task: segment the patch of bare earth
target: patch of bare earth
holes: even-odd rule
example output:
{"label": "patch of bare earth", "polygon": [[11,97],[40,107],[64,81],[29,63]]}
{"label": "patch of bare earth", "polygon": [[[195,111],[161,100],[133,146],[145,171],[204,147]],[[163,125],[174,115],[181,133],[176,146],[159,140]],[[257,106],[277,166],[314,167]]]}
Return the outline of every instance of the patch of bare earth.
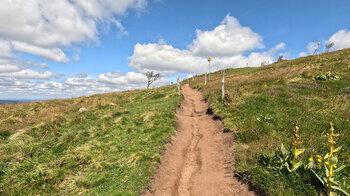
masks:
{"label": "patch of bare earth", "polygon": [[232,138],[222,132],[222,122],[217,120],[213,120],[211,115],[206,114],[208,106],[203,100],[201,93],[192,89],[187,85],[181,90],[185,98],[182,103],[181,108],[177,113],[178,121],[178,128],[177,133],[170,144],[168,144],[167,149],[161,159],[161,164],[152,182],[152,186],[151,190],[147,190],[143,195],[147,196],[152,195],[158,196],[177,195],[183,196],[194,195],[202,196],[235,195],[256,195],[248,190],[248,186],[243,184],[233,177],[232,157],[230,153],[230,148],[232,144]]}

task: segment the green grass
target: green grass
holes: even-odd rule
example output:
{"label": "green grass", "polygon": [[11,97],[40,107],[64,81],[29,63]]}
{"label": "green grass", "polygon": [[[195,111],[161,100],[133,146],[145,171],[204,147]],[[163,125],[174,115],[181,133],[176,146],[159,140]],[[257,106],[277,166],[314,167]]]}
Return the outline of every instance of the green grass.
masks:
{"label": "green grass", "polygon": [[[180,105],[181,97],[177,96],[176,89],[173,85],[149,90],[104,94],[64,100],[57,100],[11,105],[0,105],[0,195],[73,195],[83,193],[89,195],[139,195],[144,188],[150,186],[150,178],[154,173],[159,163],[161,154],[164,149],[164,144],[169,141],[171,135],[175,133],[177,123],[175,112]],[[87,107],[88,112],[78,113],[79,107]]]}
{"label": "green grass", "polygon": [[[325,154],[328,150],[327,138],[326,134],[330,127],[328,122],[333,122],[335,126],[335,131],[341,135],[337,140],[337,146],[343,146],[342,150],[338,153],[339,165],[345,164],[347,167],[336,177],[340,180],[346,180],[350,186],[350,77],[350,49],[322,54],[319,61],[314,55],[293,60],[283,61],[266,66],[254,68],[226,69],[225,87],[229,103],[222,105],[221,94],[220,72],[212,74],[210,83],[205,86],[203,84],[203,76],[198,77],[193,83],[191,80],[191,87],[200,89],[208,100],[210,105],[214,110],[216,114],[220,115],[223,119],[225,129],[234,131],[237,143],[233,151],[236,165],[236,172],[245,179],[249,180],[259,189],[269,195],[316,195],[323,190],[321,185],[310,171],[301,169],[294,173],[276,174],[261,162],[265,155],[276,153],[282,143],[291,148],[291,139],[294,127],[293,122],[298,121],[302,138],[302,148],[306,148],[306,152],[300,156],[304,163],[308,163],[308,159],[311,155],[320,154]],[[312,79],[318,75],[325,74],[329,71],[343,79],[320,81]]]}

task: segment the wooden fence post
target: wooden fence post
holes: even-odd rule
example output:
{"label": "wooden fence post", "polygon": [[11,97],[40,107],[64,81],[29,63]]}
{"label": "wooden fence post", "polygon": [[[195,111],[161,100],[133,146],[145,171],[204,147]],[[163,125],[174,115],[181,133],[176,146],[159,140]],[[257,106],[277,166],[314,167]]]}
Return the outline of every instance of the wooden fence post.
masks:
{"label": "wooden fence post", "polygon": [[320,42],[317,42],[317,47],[318,45],[317,50],[318,59],[320,59],[320,55],[319,50]]}
{"label": "wooden fence post", "polygon": [[223,69],[222,72],[222,101],[224,101],[224,79],[225,69]]}
{"label": "wooden fence post", "polygon": [[209,69],[208,78],[208,82],[210,82],[210,61],[209,63]]}
{"label": "wooden fence post", "polygon": [[181,95],[180,92],[180,80],[178,75],[177,80],[178,95],[180,96]]}

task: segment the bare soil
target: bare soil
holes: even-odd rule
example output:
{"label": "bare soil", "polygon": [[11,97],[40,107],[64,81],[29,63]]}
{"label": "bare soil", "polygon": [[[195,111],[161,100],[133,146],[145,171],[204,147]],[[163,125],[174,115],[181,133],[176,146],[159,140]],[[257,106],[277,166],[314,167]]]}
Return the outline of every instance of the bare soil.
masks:
{"label": "bare soil", "polygon": [[254,192],[249,191],[248,186],[240,182],[234,177],[232,157],[230,152],[233,142],[233,134],[223,133],[222,128],[222,122],[219,120],[213,120],[213,116],[207,114],[208,104],[204,102],[202,94],[196,90],[191,89],[188,85],[185,85],[182,90],[184,97],[181,107],[177,112],[178,124],[177,134],[167,146],[167,148],[161,159],[161,164],[152,182],[152,186],[151,190],[147,190],[143,195],[147,196],[151,195],[160,196],[175,195],[184,196],[195,195],[201,196],[238,195],[242,196],[247,195],[255,195]]}

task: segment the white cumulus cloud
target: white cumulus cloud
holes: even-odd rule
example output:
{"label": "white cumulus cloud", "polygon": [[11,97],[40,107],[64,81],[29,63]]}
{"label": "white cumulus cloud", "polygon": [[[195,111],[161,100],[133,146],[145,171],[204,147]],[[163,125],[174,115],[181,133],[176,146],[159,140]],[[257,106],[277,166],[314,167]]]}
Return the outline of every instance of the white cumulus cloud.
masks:
{"label": "white cumulus cloud", "polygon": [[195,72],[199,70],[205,61],[205,58],[204,60],[198,57],[193,56],[193,55],[190,51],[177,49],[170,45],[159,44],[153,43],[147,44],[136,44],[134,48],[134,53],[129,59],[130,61],[129,66],[141,72],[152,71],[160,72],[161,74],[166,75],[175,73],[180,72],[180,73]]}
{"label": "white cumulus cloud", "polygon": [[[110,87],[115,87],[119,89],[127,90],[145,88],[147,84],[147,78],[144,74],[132,72],[129,72],[125,74],[118,72],[107,72],[109,73],[101,74],[99,75],[98,80],[101,84],[102,83],[112,86]],[[158,86],[166,84],[170,83],[169,82],[166,78],[161,78],[159,79],[150,86]]]}
{"label": "white cumulus cloud", "polygon": [[107,83],[122,85],[137,84],[144,84],[148,81],[147,80],[146,76],[140,73],[130,72],[124,75],[124,74],[116,72],[109,72],[105,74],[100,74],[98,78],[99,80],[99,81]]}
{"label": "white cumulus cloud", "polygon": [[46,63],[41,63],[34,61],[20,61],[17,63],[24,65],[24,66],[33,67],[41,68],[45,69],[49,67],[48,66]]}
{"label": "white cumulus cloud", "polygon": [[[107,25],[114,25],[120,29],[122,35],[126,32],[119,19],[130,9],[137,10],[143,10],[147,5],[147,0],[59,0],[55,1],[39,0],[2,0],[0,4],[0,57],[7,57],[12,56],[9,49],[9,42],[14,43],[14,49],[17,50],[41,56],[57,62],[67,62],[68,60],[61,48],[70,46],[73,44],[91,41],[97,41],[99,32],[98,24]],[[3,38],[7,42],[1,41]]]}
{"label": "white cumulus cloud", "polygon": [[11,46],[10,42],[3,40],[0,39],[0,57],[3,58],[9,58],[13,57],[13,55],[11,51]]}
{"label": "white cumulus cloud", "polygon": [[0,76],[0,90],[4,95],[4,93],[9,94],[15,94],[17,98],[20,97],[19,95],[26,93],[33,93],[36,85],[38,85],[34,82],[31,82],[27,80],[20,80],[13,78],[1,78]]}
{"label": "white cumulus cloud", "polygon": [[64,84],[62,83],[51,81],[47,82],[44,82],[39,85],[39,88],[42,89],[50,89],[61,90],[65,88],[66,88]]}
{"label": "white cumulus cloud", "polygon": [[78,77],[80,78],[69,78],[64,81],[64,83],[72,86],[91,86],[95,84],[96,84],[96,80],[95,80],[91,78],[82,78]]}
{"label": "white cumulus cloud", "polygon": [[106,17],[112,17],[113,14],[122,15],[123,15],[128,8],[135,9],[143,9],[147,6],[147,1],[145,0],[87,0],[83,1],[79,0],[73,0],[79,7],[83,8],[84,12],[88,15],[97,18],[102,19]]}
{"label": "white cumulus cloud", "polygon": [[333,43],[334,43],[333,49],[338,49],[349,48],[350,46],[350,31],[343,29],[335,33],[325,42],[326,44]]}
{"label": "white cumulus cloud", "polygon": [[0,78],[2,77],[6,77],[20,79],[40,79],[42,80],[54,78],[60,78],[61,76],[62,75],[58,74],[48,71],[43,72],[39,72],[34,70],[28,69],[23,69],[23,70],[12,72],[8,72],[0,73]]}
{"label": "white cumulus cloud", "polygon": [[69,60],[60,48],[45,48],[33,45],[23,42],[18,42],[16,41],[12,43],[15,50],[21,51],[36,55],[49,59],[56,62],[68,62]]}
{"label": "white cumulus cloud", "polygon": [[[39,82],[30,82],[29,80],[23,79],[0,78],[0,89],[2,89],[4,93],[10,93],[14,94],[18,93],[24,93],[24,89],[25,90],[29,90],[25,93],[32,93],[40,94],[44,96],[63,97],[72,97],[95,94],[98,93],[114,92],[119,91],[137,89],[142,89],[146,88],[147,82],[147,78],[142,74],[133,72],[129,72],[125,74],[118,72],[110,72],[99,75],[98,79],[90,78],[84,73],[79,74],[75,77],[68,78],[60,82],[51,81]],[[165,78],[161,78],[155,82],[150,86],[153,87],[169,84],[169,81]],[[80,77],[81,74],[84,77]]]}
{"label": "white cumulus cloud", "polygon": [[18,65],[6,64],[0,64],[0,73],[4,73],[15,72],[20,70],[20,67],[16,66]]}
{"label": "white cumulus cloud", "polygon": [[213,56],[230,56],[235,55],[243,53],[242,52],[264,47],[261,36],[254,32],[248,27],[243,27],[236,18],[229,15],[227,15],[221,23],[221,24],[211,31],[206,31],[196,30],[197,37],[189,47],[189,50],[195,55],[206,57]]}
{"label": "white cumulus cloud", "polygon": [[36,83],[31,82],[24,80],[20,80],[12,78],[0,78],[0,87],[7,88],[12,88],[10,87],[19,88],[30,88],[36,86]]}
{"label": "white cumulus cloud", "polygon": [[231,16],[227,15],[220,25],[210,31],[206,31],[196,30],[197,36],[188,47],[187,49],[183,50],[176,48],[171,45],[167,45],[165,41],[161,40],[156,43],[150,43],[144,44],[136,43],[133,55],[129,57],[129,66],[140,72],[153,71],[161,73],[163,75],[170,75],[176,73],[203,73],[208,71],[208,65],[207,56],[213,59],[211,66],[213,71],[224,68],[233,67],[252,66],[260,66],[263,61],[272,63],[274,55],[279,51],[285,49],[286,43],[280,43],[270,50],[263,52],[253,52],[247,55],[244,55],[245,52],[250,51],[264,47],[261,36],[254,32],[248,27],[244,27],[240,25],[237,19]]}

